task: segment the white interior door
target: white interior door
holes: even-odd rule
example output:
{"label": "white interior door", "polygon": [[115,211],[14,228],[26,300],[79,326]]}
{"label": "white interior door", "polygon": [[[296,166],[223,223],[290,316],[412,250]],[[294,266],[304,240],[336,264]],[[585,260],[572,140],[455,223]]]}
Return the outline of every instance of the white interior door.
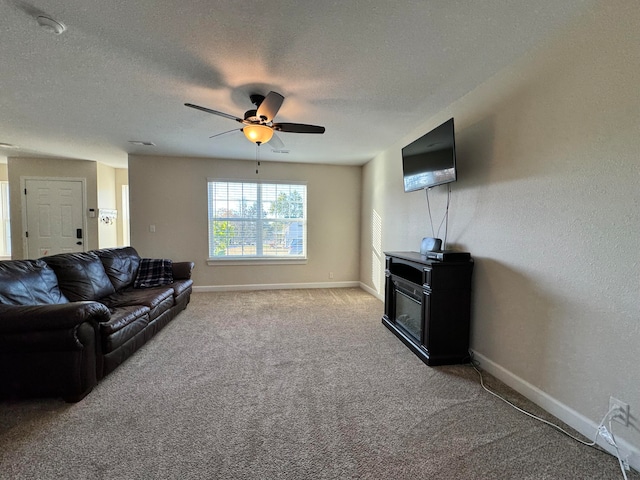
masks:
{"label": "white interior door", "polygon": [[83,222],[84,202],[83,182],[79,180],[54,180],[26,179],[25,184],[26,222],[25,228],[28,258],[38,258],[44,256],[68,252],[79,252],[85,250],[85,230]]}

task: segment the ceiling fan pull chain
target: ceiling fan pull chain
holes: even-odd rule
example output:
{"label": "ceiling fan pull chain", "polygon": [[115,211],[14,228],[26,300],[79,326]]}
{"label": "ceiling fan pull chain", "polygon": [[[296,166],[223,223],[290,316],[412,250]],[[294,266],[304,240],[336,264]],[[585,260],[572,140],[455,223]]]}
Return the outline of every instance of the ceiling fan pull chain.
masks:
{"label": "ceiling fan pull chain", "polygon": [[256,143],[256,174],[260,173],[259,172],[260,161],[259,158],[259,151],[260,144],[258,143]]}

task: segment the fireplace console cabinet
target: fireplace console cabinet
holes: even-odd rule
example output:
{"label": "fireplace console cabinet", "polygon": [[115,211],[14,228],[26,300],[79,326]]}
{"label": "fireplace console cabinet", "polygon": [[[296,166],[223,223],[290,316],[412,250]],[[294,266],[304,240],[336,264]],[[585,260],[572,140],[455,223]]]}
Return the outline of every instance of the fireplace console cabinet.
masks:
{"label": "fireplace console cabinet", "polygon": [[427,365],[439,365],[463,363],[468,361],[470,322],[471,282],[473,263],[472,259],[460,262],[431,260],[417,252],[385,252],[386,267],[385,272],[385,305],[382,323],[392,332]]}

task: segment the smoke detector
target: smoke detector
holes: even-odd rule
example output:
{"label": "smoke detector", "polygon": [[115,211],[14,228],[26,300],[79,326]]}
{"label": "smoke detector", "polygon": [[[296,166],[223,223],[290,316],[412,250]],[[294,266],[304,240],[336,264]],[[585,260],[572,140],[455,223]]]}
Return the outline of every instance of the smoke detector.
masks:
{"label": "smoke detector", "polygon": [[40,27],[47,31],[58,35],[62,33],[66,30],[66,26],[60,22],[50,17],[51,16],[41,14],[36,17],[36,20]]}

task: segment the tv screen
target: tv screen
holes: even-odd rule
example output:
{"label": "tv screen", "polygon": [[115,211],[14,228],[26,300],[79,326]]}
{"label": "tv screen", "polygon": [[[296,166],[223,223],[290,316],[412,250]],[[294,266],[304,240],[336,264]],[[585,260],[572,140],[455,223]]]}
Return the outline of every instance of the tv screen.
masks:
{"label": "tv screen", "polygon": [[402,153],[404,188],[405,192],[410,192],[456,181],[457,177],[456,168],[456,160],[454,134],[454,120],[452,118],[403,148]]}

